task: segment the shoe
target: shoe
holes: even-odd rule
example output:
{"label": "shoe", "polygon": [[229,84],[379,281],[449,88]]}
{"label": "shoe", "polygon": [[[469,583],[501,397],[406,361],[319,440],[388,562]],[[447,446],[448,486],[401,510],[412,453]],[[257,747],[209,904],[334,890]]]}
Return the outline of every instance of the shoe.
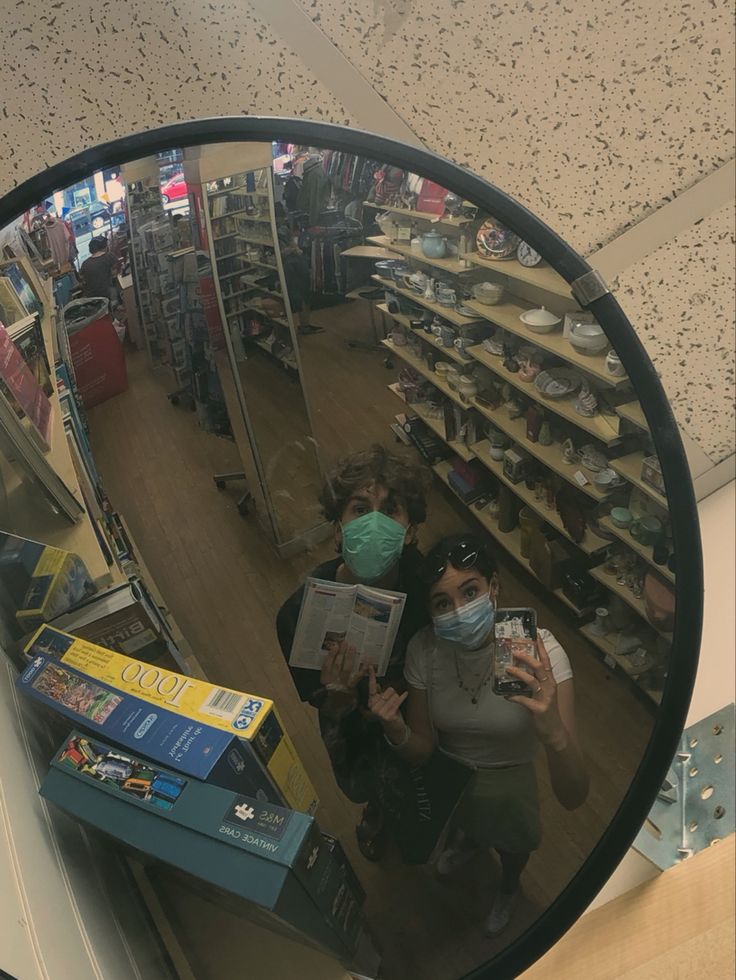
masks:
{"label": "shoe", "polygon": [[309,324],[307,325],[300,325],[298,329],[299,333],[305,335],[310,334],[314,334],[324,332],[324,328]]}
{"label": "shoe", "polygon": [[503,931],[508,925],[510,921],[516,899],[519,893],[518,890],[513,893],[508,895],[500,891],[496,894],[491,911],[484,924],[484,931],[487,936],[492,937]]}
{"label": "shoe", "polygon": [[435,867],[436,873],[441,877],[446,877],[451,875],[469,863],[478,854],[478,849],[471,846],[461,846],[449,847],[442,852],[436,862]]}

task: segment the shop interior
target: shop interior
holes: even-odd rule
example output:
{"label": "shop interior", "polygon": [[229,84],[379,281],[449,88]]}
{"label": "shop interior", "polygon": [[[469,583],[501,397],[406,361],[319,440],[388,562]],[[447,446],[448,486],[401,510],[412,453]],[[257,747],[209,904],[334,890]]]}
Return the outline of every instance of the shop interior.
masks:
{"label": "shop interior", "polygon": [[[102,224],[75,221],[63,189],[0,233],[0,319],[5,337],[31,373],[33,398],[21,398],[8,375],[0,376],[0,530],[74,553],[85,563],[97,600],[133,588],[145,606],[167,665],[179,672],[273,700],[319,798],[318,827],[338,839],[366,896],[360,913],[383,977],[448,979],[469,972],[525,932],[571,881],[616,813],[647,746],[662,697],[674,621],[675,558],[660,463],[637,393],[604,331],[546,260],[494,218],[449,188],[381,161],[285,140],[207,145],[136,160],[87,182],[91,188],[120,183],[122,194],[105,204]],[[319,498],[323,482],[341,459],[378,443],[422,465],[428,477],[427,519],[418,529],[418,546],[423,553],[447,533],[479,533],[497,562],[503,607],[530,607],[567,652],[573,670],[578,734],[591,784],[585,805],[569,812],[556,800],[543,756],[537,760],[543,839],[523,873],[521,899],[506,930],[489,939],[480,927],[501,875],[492,853],[449,880],[440,880],[431,864],[405,864],[391,840],[379,861],[367,860],[355,839],[362,808],[338,789],[313,706],[300,700],[278,642],[275,623],[279,608],[315,568],[336,555],[334,527],[324,517]],[[149,883],[195,976],[214,980],[238,960],[237,932],[216,915],[224,896],[159,864],[148,868]],[[92,239],[102,236],[115,260],[109,297],[85,296],[82,269]],[[3,646],[19,655],[26,632],[3,619]],[[235,906],[233,918],[259,914],[252,906]]]}

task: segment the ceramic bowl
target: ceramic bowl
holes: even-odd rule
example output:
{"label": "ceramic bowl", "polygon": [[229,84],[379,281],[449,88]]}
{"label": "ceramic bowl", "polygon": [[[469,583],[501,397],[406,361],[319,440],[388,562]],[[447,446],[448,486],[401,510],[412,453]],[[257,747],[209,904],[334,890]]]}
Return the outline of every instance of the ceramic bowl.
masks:
{"label": "ceramic bowl", "polygon": [[595,473],[593,479],[593,483],[597,486],[604,489],[614,486],[617,481],[617,474],[612,469],[604,468]]}
{"label": "ceramic bowl", "polygon": [[441,361],[437,361],[434,367],[435,372],[442,378],[446,378],[448,370],[452,367],[452,363]]}
{"label": "ceramic bowl", "polygon": [[580,353],[591,355],[601,353],[608,345],[608,339],[598,323],[577,323],[571,328],[568,339],[575,350]]}
{"label": "ceramic bowl", "polygon": [[613,524],[620,529],[624,529],[629,527],[633,519],[633,516],[628,508],[622,507],[613,507],[610,513],[610,517]]}
{"label": "ceramic bowl", "polygon": [[529,329],[536,333],[543,334],[548,334],[558,327],[562,321],[560,317],[542,307],[536,309],[528,310],[521,314],[519,318]]}
{"label": "ceramic bowl", "polygon": [[534,381],[535,388],[545,397],[551,399],[558,399],[574,392],[580,386],[581,380],[578,374],[565,368],[551,368],[539,373]]}
{"label": "ceramic bowl", "polygon": [[478,302],[484,305],[496,305],[500,303],[504,294],[504,288],[501,284],[489,282],[476,283],[473,287],[473,295]]}

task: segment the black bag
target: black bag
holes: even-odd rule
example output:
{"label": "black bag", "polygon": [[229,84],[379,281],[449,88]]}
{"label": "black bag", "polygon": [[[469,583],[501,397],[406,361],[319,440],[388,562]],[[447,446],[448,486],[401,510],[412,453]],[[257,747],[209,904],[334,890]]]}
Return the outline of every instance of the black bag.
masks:
{"label": "black bag", "polygon": [[416,864],[426,863],[434,850],[473,773],[471,769],[455,761],[436,749],[429,761],[422,766],[403,766],[403,771],[397,785],[401,788],[399,796],[392,801],[391,812],[393,834],[402,856],[407,863]]}

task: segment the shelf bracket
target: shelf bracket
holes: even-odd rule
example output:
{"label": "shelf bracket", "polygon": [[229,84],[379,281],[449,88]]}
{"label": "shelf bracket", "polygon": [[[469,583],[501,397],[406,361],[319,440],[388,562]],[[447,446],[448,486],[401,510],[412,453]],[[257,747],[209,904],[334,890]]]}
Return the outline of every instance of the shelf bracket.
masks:
{"label": "shelf bracket", "polygon": [[571,289],[574,296],[582,306],[586,306],[595,301],[610,293],[611,291],[601,274],[596,269],[591,269],[590,271],[579,277],[571,283]]}
{"label": "shelf bracket", "polygon": [[688,728],[681,737],[679,748],[649,815],[633,844],[634,849],[663,871],[731,835],[736,827],[734,799],[734,704],[730,704]]}

